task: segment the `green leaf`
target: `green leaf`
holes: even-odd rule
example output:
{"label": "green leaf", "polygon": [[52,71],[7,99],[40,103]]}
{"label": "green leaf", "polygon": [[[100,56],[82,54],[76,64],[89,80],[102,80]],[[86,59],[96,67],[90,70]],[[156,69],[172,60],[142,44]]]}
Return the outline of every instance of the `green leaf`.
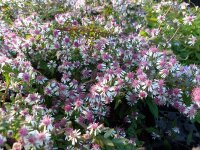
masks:
{"label": "green leaf", "polygon": [[137,126],[135,122],[132,122],[130,126],[127,130],[126,133],[127,131],[127,135],[132,136],[136,134],[136,130],[135,130]]}
{"label": "green leaf", "polygon": [[109,129],[109,131],[108,129],[104,135],[104,138],[108,138],[112,136],[112,134],[114,131],[114,129]]}
{"label": "green leaf", "polygon": [[10,79],[9,72],[8,74],[7,72],[3,74],[5,78],[6,82],[6,87],[8,87],[10,83]]}
{"label": "green leaf", "polygon": [[112,141],[113,140],[108,139],[104,139],[104,141],[105,145],[114,147],[114,145]]}
{"label": "green leaf", "polygon": [[148,34],[143,30],[142,29],[139,33],[139,35],[146,37]]}
{"label": "green leaf", "polygon": [[195,52],[195,56],[196,56],[199,61],[200,59],[200,52]]}
{"label": "green leaf", "polygon": [[198,110],[194,120],[195,121],[199,123],[200,123],[200,110]]}
{"label": "green leaf", "polygon": [[114,147],[114,143],[112,142],[113,141],[107,138],[102,137],[104,136],[98,135],[95,140],[95,142],[101,146],[102,147],[108,147],[106,146],[110,147]]}
{"label": "green leaf", "polygon": [[154,127],[150,127],[145,129],[148,133],[157,132],[157,129],[153,128]]}
{"label": "green leaf", "polygon": [[118,144],[125,144],[127,140],[128,139],[122,138],[116,138],[118,139],[113,139],[113,143]]}
{"label": "green leaf", "polygon": [[148,106],[151,113],[152,113],[155,118],[158,118],[158,108],[156,104],[151,101],[153,100],[147,99],[146,102]]}
{"label": "green leaf", "polygon": [[192,135],[193,131],[190,131],[190,132],[187,138],[187,145],[191,145],[190,144],[192,140]]}
{"label": "green leaf", "polygon": [[169,141],[165,139],[164,142],[164,149],[169,150],[171,149],[171,146],[169,142],[167,142]]}
{"label": "green leaf", "polygon": [[134,145],[133,144],[129,144],[127,139],[123,138],[118,138],[120,139],[114,139],[112,140],[116,148],[116,150],[135,150],[136,149]]}
{"label": "green leaf", "polygon": [[10,145],[6,144],[5,145],[6,150],[7,149],[11,149]]}
{"label": "green leaf", "polygon": [[10,73],[8,72],[13,72],[12,68],[8,65],[4,65],[3,68],[4,72]]}
{"label": "green leaf", "polygon": [[148,18],[149,21],[153,22],[157,22],[157,18]]}
{"label": "green leaf", "polygon": [[116,98],[115,106],[114,109],[118,109],[117,108],[121,102],[122,102],[120,98]]}

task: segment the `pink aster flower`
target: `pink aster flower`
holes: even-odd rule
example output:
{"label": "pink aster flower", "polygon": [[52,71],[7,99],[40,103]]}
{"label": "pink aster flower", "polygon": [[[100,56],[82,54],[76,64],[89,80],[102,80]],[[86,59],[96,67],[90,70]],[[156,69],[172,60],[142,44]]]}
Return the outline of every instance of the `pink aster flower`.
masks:
{"label": "pink aster flower", "polygon": [[33,144],[36,144],[36,140],[37,140],[35,136],[36,135],[32,135],[32,134],[28,137],[28,141],[26,142],[29,142],[29,146],[31,144],[35,145]]}
{"label": "pink aster flower", "polygon": [[40,84],[44,84],[47,79],[46,77],[42,76],[40,76],[40,75],[36,77],[36,82]]}
{"label": "pink aster flower", "polygon": [[98,125],[100,124],[98,123],[91,123],[87,128],[89,131],[90,135],[94,133],[95,137],[98,133],[101,133],[101,129],[103,126],[103,124]]}
{"label": "pink aster flower", "polygon": [[55,49],[59,49],[60,47],[59,43],[55,43],[54,46]]}
{"label": "pink aster flower", "polygon": [[67,113],[68,112],[71,110],[71,106],[69,105],[65,105],[64,109]]}
{"label": "pink aster flower", "polygon": [[144,91],[140,91],[138,97],[139,95],[139,98],[143,99],[147,97],[147,93]]}
{"label": "pink aster flower", "polygon": [[26,73],[19,73],[18,78],[22,79],[24,82],[29,82],[30,78],[30,75]]}
{"label": "pink aster flower", "polygon": [[189,39],[188,43],[190,46],[194,46],[197,40],[197,38],[196,37],[192,35]]}
{"label": "pink aster flower", "polygon": [[40,127],[41,126],[43,125],[46,126],[47,130],[48,130],[52,131],[53,127],[52,125],[52,121],[53,119],[52,118],[48,116],[44,116],[42,120],[41,121]]}
{"label": "pink aster flower", "polygon": [[70,39],[67,37],[65,37],[64,41],[66,44],[70,42]]}
{"label": "pink aster flower", "polygon": [[192,92],[192,97],[194,102],[199,103],[200,101],[200,87],[197,87],[193,89]]}
{"label": "pink aster flower", "polygon": [[36,132],[36,134],[37,144],[42,146],[43,144],[44,141],[45,143],[49,141],[50,140],[50,136],[52,136],[46,131],[42,132]]}
{"label": "pink aster flower", "polygon": [[0,56],[0,63],[3,64],[2,67],[8,59],[6,56]]}
{"label": "pink aster flower", "polygon": [[59,35],[59,31],[55,29],[53,32],[54,37],[57,37]]}
{"label": "pink aster flower", "polygon": [[21,137],[23,137],[27,136],[29,131],[28,130],[27,128],[23,127],[21,129],[20,127],[19,133]]}
{"label": "pink aster flower", "polygon": [[93,144],[92,146],[92,150],[100,150],[100,146],[97,144]]}
{"label": "pink aster flower", "polygon": [[183,22],[186,26],[186,24],[191,25],[192,25],[192,23],[196,18],[196,16],[189,15],[188,17],[187,15],[183,18]]}
{"label": "pink aster flower", "polygon": [[127,102],[128,100],[128,105],[133,106],[136,102],[137,104],[137,98],[136,94],[132,93],[133,92],[128,92],[126,96]]}
{"label": "pink aster flower", "polygon": [[157,17],[157,21],[160,23],[163,23],[161,22],[165,21],[165,16],[164,15],[160,15]]}
{"label": "pink aster flower", "polygon": [[134,73],[130,72],[128,72],[125,78],[126,81],[128,81],[134,78]]}
{"label": "pink aster flower", "polygon": [[94,121],[93,120],[93,116],[92,112],[88,111],[83,111],[84,117],[90,122]]}
{"label": "pink aster flower", "polygon": [[81,100],[79,99],[77,99],[75,103],[75,110],[77,109],[81,109],[80,108],[82,104]]}
{"label": "pink aster flower", "polygon": [[78,139],[81,138],[81,134],[80,129],[76,130],[77,129],[73,130],[72,130],[68,136],[67,135],[65,139],[68,139],[68,141],[71,141],[73,146],[74,145],[76,144]]}
{"label": "pink aster flower", "polygon": [[163,69],[158,73],[160,74],[162,78],[166,78],[169,73],[169,70],[167,69]]}
{"label": "pink aster flower", "polygon": [[40,99],[40,95],[37,94],[39,93],[35,93],[33,94],[29,94],[25,99],[26,102],[30,104],[32,104],[37,103]]}
{"label": "pink aster flower", "polygon": [[36,29],[36,30],[33,31],[35,35],[39,35],[40,33],[40,31]]}

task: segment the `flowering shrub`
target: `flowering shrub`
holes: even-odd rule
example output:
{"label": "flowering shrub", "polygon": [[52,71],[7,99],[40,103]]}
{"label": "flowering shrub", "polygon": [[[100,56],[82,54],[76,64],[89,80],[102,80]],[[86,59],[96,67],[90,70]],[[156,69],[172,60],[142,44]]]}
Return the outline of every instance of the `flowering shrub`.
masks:
{"label": "flowering shrub", "polygon": [[199,14],[199,10],[198,6],[189,7],[189,3],[182,2],[180,3],[176,1],[161,1],[163,2],[145,5],[143,7],[146,13],[145,18],[147,22],[146,25],[146,29],[141,30],[142,36],[147,36],[150,40],[161,48],[172,50],[177,56],[180,61],[185,64],[189,64],[193,63],[198,64],[200,59],[198,50],[199,48],[199,30],[198,28],[200,23],[199,20],[200,16]]}
{"label": "flowering shrub", "polygon": [[[37,2],[31,1],[33,12],[29,9],[25,10],[22,4],[27,7],[27,2],[6,4],[10,11],[7,16],[16,15],[8,20],[2,16],[0,26],[0,37],[1,41],[0,62],[1,83],[0,92],[1,97],[0,122],[0,146],[7,149],[85,149],[132,149],[142,146],[143,142],[140,137],[143,131],[150,131],[154,139],[160,135],[143,124],[145,116],[142,110],[146,104],[155,119],[159,117],[158,107],[163,106],[172,106],[182,114],[195,121],[200,122],[199,102],[200,68],[195,65],[185,66],[179,63],[175,55],[165,49],[159,49],[163,42],[154,43],[142,34],[141,25],[136,23],[136,19],[145,17],[144,2],[118,1],[112,1],[97,2],[89,1],[67,1],[65,9],[55,4],[55,14],[50,12],[48,2],[42,1],[47,8],[47,12],[52,15],[47,17],[40,8],[36,14]],[[17,4],[15,13],[10,9],[13,4]],[[160,25],[165,18],[158,16],[158,22]],[[172,131],[179,134],[178,129],[174,127]],[[185,16],[185,24],[189,24],[187,16]],[[191,17],[190,22],[197,18]],[[60,8],[63,13],[58,13]],[[6,5],[3,1],[1,6]]]}

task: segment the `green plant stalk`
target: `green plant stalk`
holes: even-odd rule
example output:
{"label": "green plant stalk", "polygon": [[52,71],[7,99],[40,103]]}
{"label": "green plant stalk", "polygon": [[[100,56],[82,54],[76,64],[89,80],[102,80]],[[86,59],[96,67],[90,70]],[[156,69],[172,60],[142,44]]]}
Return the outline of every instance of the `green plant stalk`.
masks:
{"label": "green plant stalk", "polygon": [[9,89],[10,81],[9,74],[7,73],[3,76],[5,76],[6,82],[6,87],[5,92],[2,98],[2,107],[3,107],[6,100],[6,97]]}

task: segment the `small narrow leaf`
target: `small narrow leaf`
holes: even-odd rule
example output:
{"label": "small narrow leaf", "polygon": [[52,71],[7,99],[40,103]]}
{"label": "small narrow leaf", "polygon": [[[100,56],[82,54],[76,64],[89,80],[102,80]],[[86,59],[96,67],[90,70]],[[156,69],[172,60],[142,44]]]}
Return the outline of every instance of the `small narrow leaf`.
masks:
{"label": "small narrow leaf", "polygon": [[158,108],[156,104],[151,101],[153,100],[147,99],[146,101],[151,113],[152,113],[155,118],[158,118]]}
{"label": "small narrow leaf", "polygon": [[187,138],[187,145],[191,145],[190,144],[192,140],[192,135],[193,131],[190,131],[190,132]]}
{"label": "small narrow leaf", "polygon": [[104,135],[105,138],[107,138],[111,137],[114,131],[114,129],[110,129],[107,131],[106,132]]}

